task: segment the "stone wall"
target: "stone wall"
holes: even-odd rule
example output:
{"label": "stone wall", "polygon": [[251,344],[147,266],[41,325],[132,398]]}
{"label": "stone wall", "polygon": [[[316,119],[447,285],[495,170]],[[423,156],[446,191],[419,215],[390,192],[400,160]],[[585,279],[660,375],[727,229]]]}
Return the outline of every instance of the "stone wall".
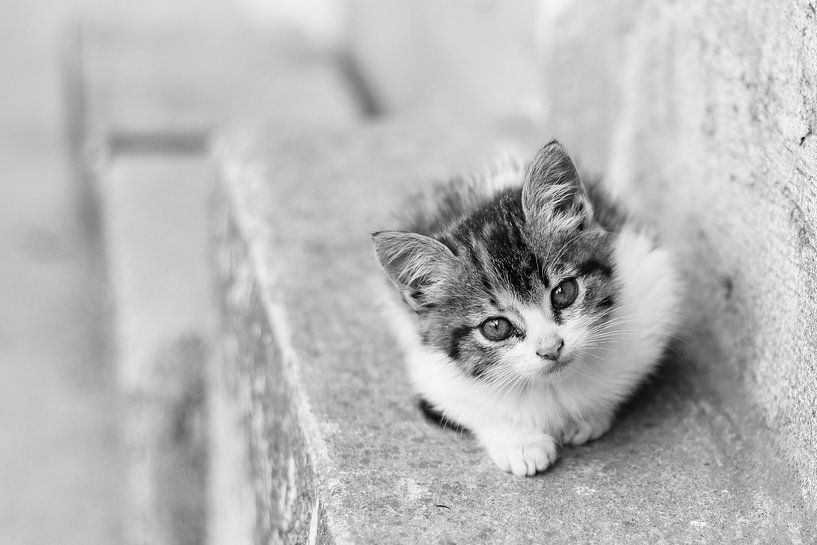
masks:
{"label": "stone wall", "polygon": [[[622,0],[597,11],[567,6],[544,15],[539,31],[551,37],[542,52],[549,127],[627,199],[635,204],[677,249],[688,280],[689,322],[688,340],[697,353],[695,360],[727,402],[742,386],[762,412],[789,460],[799,469],[805,493],[817,502],[817,353],[815,288],[817,261],[815,232],[817,160],[817,6],[814,2],[769,2],[747,5],[740,2],[637,2]],[[711,333],[713,342],[698,342]]]}

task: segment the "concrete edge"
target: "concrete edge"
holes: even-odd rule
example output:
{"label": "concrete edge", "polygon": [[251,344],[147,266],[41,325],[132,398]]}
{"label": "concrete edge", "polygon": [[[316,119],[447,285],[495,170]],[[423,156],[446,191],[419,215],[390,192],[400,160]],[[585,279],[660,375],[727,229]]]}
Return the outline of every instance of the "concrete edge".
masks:
{"label": "concrete edge", "polygon": [[331,513],[331,495],[334,484],[324,476],[333,474],[333,464],[316,418],[304,391],[301,380],[301,360],[294,347],[289,326],[288,313],[278,294],[277,268],[269,250],[274,235],[260,222],[250,222],[249,218],[258,216],[250,212],[253,204],[241,200],[230,188],[231,183],[262,184],[266,182],[265,175],[242,160],[252,148],[252,141],[247,130],[240,138],[230,139],[241,143],[237,145],[226,145],[226,139],[216,139],[213,144],[212,153],[218,164],[216,176],[218,186],[215,193],[224,197],[227,221],[233,223],[244,245],[251,268],[249,280],[257,294],[272,336],[272,341],[280,351],[286,385],[294,401],[298,427],[303,436],[308,458],[313,466],[310,477],[314,483],[316,495],[312,508],[309,532],[309,543],[353,543],[348,532]]}

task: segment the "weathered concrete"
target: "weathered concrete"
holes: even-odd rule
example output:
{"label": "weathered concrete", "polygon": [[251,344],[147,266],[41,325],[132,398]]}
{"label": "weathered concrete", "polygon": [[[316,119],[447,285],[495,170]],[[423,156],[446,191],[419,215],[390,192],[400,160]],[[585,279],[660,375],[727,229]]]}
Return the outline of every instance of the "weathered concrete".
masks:
{"label": "weathered concrete", "polygon": [[758,406],[786,458],[796,466],[812,507],[817,506],[817,359],[817,257],[815,237],[817,206],[817,6],[814,2],[767,2],[749,5],[739,2],[642,2],[622,0],[587,10],[565,4],[546,13],[539,31],[550,37],[544,50],[542,72],[548,75],[544,93],[550,114],[547,123],[593,170],[605,173],[611,184],[643,210],[683,255],[694,328],[715,334],[693,360],[726,401],[744,389]]}
{"label": "weathered concrete", "polygon": [[728,543],[811,542],[817,539],[813,510],[803,505],[797,476],[782,462],[772,436],[749,405],[741,405],[739,420],[706,381],[708,372],[681,346],[649,387],[626,410],[608,436],[589,446],[565,450],[559,463],[545,475],[525,480],[499,472],[472,439],[425,424],[414,405],[399,355],[374,301],[381,279],[371,252],[369,232],[390,226],[388,215],[406,188],[461,169],[477,168],[510,141],[529,151],[543,138],[521,128],[514,136],[494,126],[416,126],[403,122],[349,131],[282,135],[274,130],[237,132],[222,138],[216,152],[220,182],[215,218],[225,357],[220,374],[246,431],[245,446],[251,457],[253,496],[243,498],[252,507],[256,542],[387,543],[534,543]]}

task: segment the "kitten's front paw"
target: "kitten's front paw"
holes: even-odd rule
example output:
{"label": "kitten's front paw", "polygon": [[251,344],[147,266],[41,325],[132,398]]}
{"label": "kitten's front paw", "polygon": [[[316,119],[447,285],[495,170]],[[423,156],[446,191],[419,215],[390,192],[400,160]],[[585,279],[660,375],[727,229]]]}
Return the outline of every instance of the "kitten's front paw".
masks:
{"label": "kitten's front paw", "polygon": [[562,434],[562,442],[569,445],[578,446],[599,438],[607,432],[611,426],[611,417],[595,417],[585,420],[577,420],[567,425]]}
{"label": "kitten's front paw", "polygon": [[548,468],[557,459],[557,450],[556,443],[553,437],[543,434],[538,434],[519,438],[485,442],[488,453],[492,459],[503,471],[510,472],[519,477],[531,476]]}

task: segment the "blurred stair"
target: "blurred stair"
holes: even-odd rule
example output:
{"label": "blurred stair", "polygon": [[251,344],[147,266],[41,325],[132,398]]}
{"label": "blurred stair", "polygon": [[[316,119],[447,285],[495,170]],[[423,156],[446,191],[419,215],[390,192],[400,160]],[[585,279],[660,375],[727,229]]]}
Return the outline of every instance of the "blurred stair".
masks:
{"label": "blurred stair", "polygon": [[[219,529],[233,518],[222,508],[232,496],[223,489],[245,479],[240,469],[221,462],[221,451],[232,442],[211,437],[207,387],[208,362],[219,356],[215,340],[216,316],[208,256],[208,216],[212,171],[207,152],[210,130],[228,120],[252,122],[258,117],[270,120],[282,131],[313,125],[342,125],[352,123],[357,114],[332,53],[309,46],[293,31],[260,27],[228,18],[159,16],[140,9],[89,18],[67,35],[72,48],[65,56],[66,90],[70,108],[75,167],[101,231],[114,310],[113,328],[119,390],[122,396],[127,459],[125,537],[128,543],[201,544],[209,533],[213,543],[236,543]],[[218,514],[206,519],[207,510]]]}

